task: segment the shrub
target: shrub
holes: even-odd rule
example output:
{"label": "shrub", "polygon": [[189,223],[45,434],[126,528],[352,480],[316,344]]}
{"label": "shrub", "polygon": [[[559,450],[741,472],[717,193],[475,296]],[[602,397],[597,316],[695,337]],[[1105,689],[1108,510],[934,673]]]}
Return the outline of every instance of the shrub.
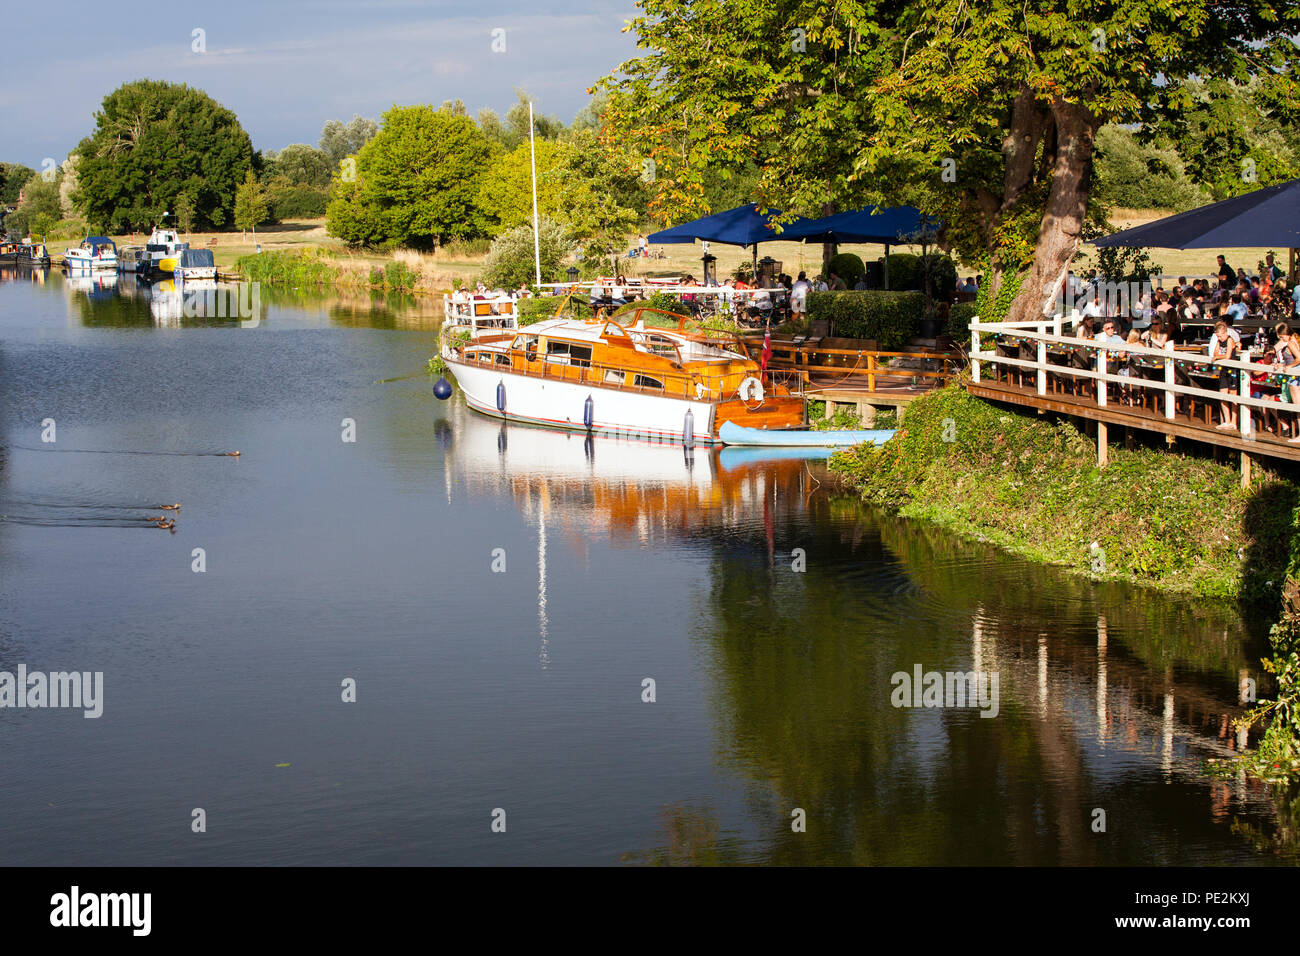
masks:
{"label": "shrub", "polygon": [[829,265],[830,271],[839,276],[845,283],[848,288],[852,289],[865,273],[866,269],[862,259],[854,253],[840,253],[832,258]]}
{"label": "shrub", "polygon": [[[517,305],[518,325],[523,326],[530,325],[546,318],[553,316],[563,301],[563,297],[548,296],[518,299]],[[572,299],[569,306],[561,314],[573,314]]]}
{"label": "shrub", "polygon": [[[492,244],[484,262],[482,281],[489,287],[516,289],[522,284],[535,282],[534,244],[532,226],[519,226],[502,233]],[[561,263],[569,249],[569,240],[563,228],[553,221],[543,218],[539,225],[540,260],[543,281],[556,281],[561,278]]]}
{"label": "shrub", "polygon": [[304,185],[299,185],[276,190],[271,195],[271,212],[274,219],[278,221],[295,218],[319,218],[325,216],[328,202],[328,194],[325,189]]}
{"label": "shrub", "polygon": [[392,261],[385,264],[384,271],[385,284],[390,291],[408,292],[414,289],[419,274],[409,268],[405,262],[399,261]]}
{"label": "shrub", "polygon": [[679,297],[669,293],[660,291],[652,291],[646,300],[647,304],[653,308],[681,315],[689,314],[687,308]]}
{"label": "shrub", "polygon": [[896,350],[917,335],[924,308],[924,297],[918,292],[844,291],[840,292],[813,292],[808,297],[810,320],[827,319],[836,335],[852,338],[875,339],[883,351]]}
{"label": "shrub", "polygon": [[969,342],[970,331],[969,326],[970,320],[979,314],[975,303],[959,303],[952,306],[949,314],[948,333],[958,345],[965,347]]}
{"label": "shrub", "polygon": [[[889,271],[888,286],[890,291],[906,291],[919,289],[918,267],[919,256],[909,253],[891,253],[889,257]],[[885,261],[882,256],[879,261],[883,270]]]}

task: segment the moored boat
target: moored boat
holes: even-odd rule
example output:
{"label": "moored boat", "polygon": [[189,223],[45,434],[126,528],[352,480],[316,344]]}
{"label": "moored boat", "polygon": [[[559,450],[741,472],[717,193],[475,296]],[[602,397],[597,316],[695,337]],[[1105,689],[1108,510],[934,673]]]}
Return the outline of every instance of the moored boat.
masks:
{"label": "moored boat", "polygon": [[119,251],[118,260],[118,268],[120,272],[132,273],[145,272],[147,264],[146,253],[144,246],[128,246]]}
{"label": "moored boat", "polygon": [[146,241],[143,272],[152,275],[171,275],[178,264],[182,253],[189,248],[189,243],[180,241],[177,231],[160,227],[154,228]]}
{"label": "moored boat", "polygon": [[723,341],[688,327],[690,319],[644,306],[605,320],[551,318],[519,329],[481,330],[477,336],[451,328],[443,338],[442,355],[461,387],[471,408],[492,416],[562,428],[690,443],[719,444],[718,430],[727,421],[756,429],[798,427],[806,422],[800,372],[762,372],[757,363]]}
{"label": "moored boat", "polygon": [[70,272],[83,272],[116,271],[117,262],[116,245],[112,239],[102,236],[88,236],[77,248],[65,250],[64,264]]}
{"label": "moored boat", "polygon": [[176,265],[173,270],[173,275],[176,280],[182,282],[200,279],[215,279],[216,275],[215,261],[213,252],[208,249],[187,249],[182,252]]}

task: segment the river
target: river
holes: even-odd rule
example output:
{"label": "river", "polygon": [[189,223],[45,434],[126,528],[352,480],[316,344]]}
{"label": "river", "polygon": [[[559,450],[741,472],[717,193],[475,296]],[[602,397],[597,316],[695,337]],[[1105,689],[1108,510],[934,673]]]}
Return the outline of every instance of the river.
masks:
{"label": "river", "polygon": [[[1271,861],[1276,812],[1268,792],[1243,777],[1209,778],[1204,760],[1234,753],[1239,678],[1259,675],[1262,628],[1234,611],[1074,577],[872,511],[841,491],[819,462],[619,441],[505,425],[433,396],[422,366],[434,350],[441,305],[408,299],[316,297],[263,290],[256,321],[186,316],[126,278],[115,284],[0,271],[0,672],[103,672],[102,715],[52,708],[0,709],[0,864],[1163,864],[1224,865]],[[917,669],[996,676],[984,706],[895,707]],[[142,519],[174,515],[171,532]]]}

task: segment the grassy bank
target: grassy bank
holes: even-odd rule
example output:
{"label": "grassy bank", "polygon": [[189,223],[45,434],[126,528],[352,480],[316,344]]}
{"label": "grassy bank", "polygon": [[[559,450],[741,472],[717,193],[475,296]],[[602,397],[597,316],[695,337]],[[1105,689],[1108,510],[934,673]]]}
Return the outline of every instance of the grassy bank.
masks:
{"label": "grassy bank", "polygon": [[1300,494],[1295,485],[1270,476],[1250,491],[1241,490],[1235,467],[1156,449],[1129,450],[1112,446],[1109,468],[1097,469],[1094,444],[1073,425],[1009,412],[970,396],[957,384],[914,401],[896,438],[880,448],[863,447],[835,454],[830,466],[869,501],[896,509],[903,516],[924,519],[964,536],[986,540],[1029,559],[1059,565],[1097,578],[1121,580],[1199,596],[1245,600],[1276,599],[1290,558],[1293,513]]}

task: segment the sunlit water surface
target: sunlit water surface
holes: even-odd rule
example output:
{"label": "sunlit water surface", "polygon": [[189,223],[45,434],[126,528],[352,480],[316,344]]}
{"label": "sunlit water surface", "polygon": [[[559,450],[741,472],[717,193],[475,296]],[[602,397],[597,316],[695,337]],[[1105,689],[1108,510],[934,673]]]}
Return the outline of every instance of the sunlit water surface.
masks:
{"label": "sunlit water surface", "polygon": [[[1233,753],[1238,677],[1258,673],[1259,635],[1228,609],[1197,607],[1126,587],[1102,587],[870,511],[838,490],[819,462],[617,441],[504,425],[433,397],[422,366],[435,349],[438,308],[426,302],[263,295],[257,324],[187,316],[140,286],[0,274],[0,633],[0,669],[103,671],[103,717],[52,709],[0,710],[0,864],[428,864],[686,862],[912,864],[1231,864],[1272,860],[1273,798],[1241,777],[1215,781],[1202,773],[1205,759]],[[997,716],[972,708],[894,708],[892,674],[922,670],[993,672],[1000,678]],[[179,500],[174,534],[140,519]],[[206,833],[193,833],[194,809],[206,812]],[[356,702],[343,702],[345,680],[355,680]],[[239,459],[191,454],[240,450]]]}

